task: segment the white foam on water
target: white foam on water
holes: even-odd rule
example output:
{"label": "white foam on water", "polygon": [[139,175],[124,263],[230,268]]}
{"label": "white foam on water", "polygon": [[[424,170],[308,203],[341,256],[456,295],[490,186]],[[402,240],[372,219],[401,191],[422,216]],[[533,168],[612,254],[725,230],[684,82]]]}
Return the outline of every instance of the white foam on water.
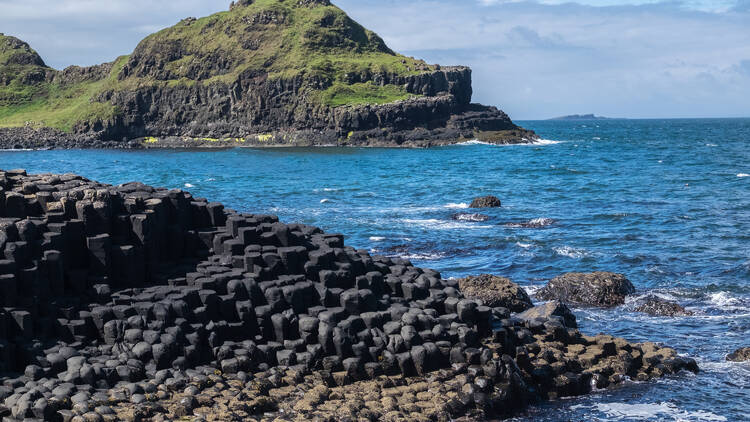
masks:
{"label": "white foam on water", "polygon": [[576,248],[568,246],[564,246],[558,247],[553,248],[554,252],[561,256],[564,256],[575,259],[580,259],[591,255],[591,253],[584,249],[580,248]]}
{"label": "white foam on water", "polygon": [[386,239],[385,237],[377,236],[373,236],[368,239],[371,241],[376,242],[380,242],[385,240]]}
{"label": "white foam on water", "polygon": [[35,149],[27,148],[16,149],[10,148],[12,149],[0,149],[0,151],[5,152],[18,152],[31,151],[35,151]]}
{"label": "white foam on water", "polygon": [[408,224],[420,226],[424,228],[431,229],[445,230],[450,229],[469,229],[490,228],[493,226],[487,225],[482,225],[472,224],[471,222],[449,221],[434,219],[403,219],[402,222]]}
{"label": "white foam on water", "polygon": [[415,260],[420,260],[424,261],[437,260],[444,258],[444,254],[440,253],[413,253],[409,254],[398,255],[401,259]]}
{"label": "white foam on water", "polygon": [[[664,421],[694,421],[717,422],[727,421],[727,418],[710,412],[701,410],[695,411],[688,411],[679,409],[676,405],[666,402],[659,403],[646,403],[638,404],[616,403],[600,403],[595,405],[596,409],[601,412],[606,414],[609,418],[617,418],[614,420],[640,420],[654,418]],[[573,406],[579,408],[582,406]]]}
{"label": "white foam on water", "polygon": [[189,188],[194,188],[195,186],[189,183],[186,183],[185,182],[184,187]]}
{"label": "white foam on water", "polygon": [[466,146],[473,145],[495,145],[490,143],[481,141],[474,139],[476,140],[465,141],[467,142],[458,143],[455,145],[462,145]]}
{"label": "white foam on water", "polygon": [[750,177],[750,174],[744,173],[739,173],[738,175],[737,173],[737,177],[741,178]]}
{"label": "white foam on water", "polygon": [[601,140],[601,138],[599,137],[592,137],[593,140]]}
{"label": "white foam on water", "polygon": [[455,209],[468,209],[470,204],[466,203],[449,203],[445,205],[444,204],[444,208]]}
{"label": "white foam on water", "polygon": [[516,242],[516,246],[518,246],[525,249],[531,248],[533,245],[529,243],[526,243]]}
{"label": "white foam on water", "polygon": [[561,141],[550,140],[546,139],[540,139],[535,141],[534,141],[530,144],[533,145],[537,146],[542,145],[552,145],[561,143]]}
{"label": "white foam on water", "polygon": [[321,205],[323,203],[327,203],[331,201],[328,199],[323,199],[321,200],[320,201]]}
{"label": "white foam on water", "polygon": [[718,292],[709,294],[708,298],[708,302],[720,308],[729,309],[735,309],[742,303],[738,298],[733,296],[729,293],[725,291]]}

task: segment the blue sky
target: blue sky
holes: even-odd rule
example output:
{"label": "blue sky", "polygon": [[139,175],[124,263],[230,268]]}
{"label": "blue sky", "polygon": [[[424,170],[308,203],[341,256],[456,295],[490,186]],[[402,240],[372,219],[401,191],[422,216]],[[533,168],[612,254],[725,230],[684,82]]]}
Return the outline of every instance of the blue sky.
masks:
{"label": "blue sky", "polygon": [[[379,33],[394,50],[435,63],[470,65],[474,70],[474,101],[500,106],[515,119],[537,119],[575,113],[590,113],[618,117],[727,117],[750,116],[750,0],[694,0],[676,1],[642,0],[332,0],[362,24]],[[229,1],[183,0],[0,0],[0,31],[29,41],[51,67],[62,68],[71,64],[88,65],[108,61],[121,54],[128,54],[144,36],[188,16],[202,16],[227,8]]]}

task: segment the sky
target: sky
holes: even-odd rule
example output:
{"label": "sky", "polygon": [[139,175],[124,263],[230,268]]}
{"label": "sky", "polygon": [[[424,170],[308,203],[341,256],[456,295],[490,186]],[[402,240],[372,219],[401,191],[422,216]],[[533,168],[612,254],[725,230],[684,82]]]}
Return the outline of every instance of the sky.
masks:
{"label": "sky", "polygon": [[[539,119],[582,113],[631,118],[716,117],[750,117],[750,0],[332,0],[357,21],[381,35],[394,51],[444,65],[469,65],[474,71],[474,101],[498,106],[517,120]],[[142,38],[187,16],[201,17],[228,8],[229,0],[0,0],[0,32],[18,37],[30,43],[50,66],[60,69],[70,65],[90,65],[105,62],[132,51]]]}

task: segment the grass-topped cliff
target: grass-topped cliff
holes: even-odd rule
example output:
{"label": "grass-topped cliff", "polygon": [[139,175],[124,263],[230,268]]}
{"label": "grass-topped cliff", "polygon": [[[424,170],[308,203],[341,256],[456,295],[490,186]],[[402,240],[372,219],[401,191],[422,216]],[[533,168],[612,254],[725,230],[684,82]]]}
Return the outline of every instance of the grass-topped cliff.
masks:
{"label": "grass-topped cliff", "polygon": [[[232,4],[230,10],[199,19],[187,18],[142,40],[133,53],[106,64],[89,68],[71,67],[61,71],[50,69],[28,44],[10,36],[0,35],[0,128],[27,127],[45,127],[71,133],[99,133],[103,139],[118,139],[148,136],[219,136],[261,134],[278,131],[325,130],[348,134],[390,124],[385,116],[395,116],[398,129],[442,125],[437,121],[417,121],[446,118],[455,112],[455,104],[468,105],[471,96],[470,73],[468,69],[446,69],[392,52],[378,35],[364,28],[327,0],[241,0]],[[414,105],[358,116],[336,109],[396,104],[404,100],[413,101]],[[420,96],[436,99],[421,103]]]}

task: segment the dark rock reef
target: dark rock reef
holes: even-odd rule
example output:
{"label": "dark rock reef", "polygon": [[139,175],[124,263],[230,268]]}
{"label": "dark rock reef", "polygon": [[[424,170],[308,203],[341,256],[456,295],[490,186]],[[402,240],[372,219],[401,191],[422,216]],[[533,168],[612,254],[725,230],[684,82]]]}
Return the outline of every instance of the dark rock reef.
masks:
{"label": "dark rock reef", "polygon": [[737,350],[727,356],[726,359],[728,361],[739,362],[750,361],[750,347],[744,347]]}
{"label": "dark rock reef", "polygon": [[511,415],[536,400],[577,395],[632,379],[645,380],[684,370],[698,371],[694,360],[678,357],[674,350],[651,343],[635,344],[608,336],[588,337],[577,331],[561,304],[513,317],[510,310],[463,296],[456,280],[443,280],[437,271],[415,267],[407,260],[373,256],[345,245],[343,236],[300,224],[281,224],[275,216],[238,213],[183,191],[154,188],[135,182],[110,187],[75,175],[31,174],[16,170],[0,172],[0,339],[0,416],[7,420],[92,421],[157,421],[189,419],[219,421],[274,420],[474,420]]}
{"label": "dark rock reef", "polygon": [[508,309],[513,312],[522,312],[533,307],[532,302],[527,293],[519,286],[507,278],[485,274],[477,276],[471,276],[464,278],[458,280],[459,288],[465,297],[473,299],[481,299],[487,306],[496,307],[503,307]]}
{"label": "dark rock reef", "polygon": [[635,311],[645,313],[654,316],[689,316],[694,314],[677,303],[665,300],[653,295],[650,295],[639,301],[635,307]]}
{"label": "dark rock reef", "polygon": [[494,208],[501,207],[501,202],[499,198],[490,195],[490,196],[479,197],[474,199],[470,204],[470,208]]}
{"label": "dark rock reef", "polygon": [[568,273],[554,278],[544,287],[537,292],[536,296],[543,300],[557,300],[567,303],[589,306],[602,307],[611,307],[623,304],[627,295],[633,293],[635,289],[631,282],[623,275],[609,272],[595,272],[593,273]]}

